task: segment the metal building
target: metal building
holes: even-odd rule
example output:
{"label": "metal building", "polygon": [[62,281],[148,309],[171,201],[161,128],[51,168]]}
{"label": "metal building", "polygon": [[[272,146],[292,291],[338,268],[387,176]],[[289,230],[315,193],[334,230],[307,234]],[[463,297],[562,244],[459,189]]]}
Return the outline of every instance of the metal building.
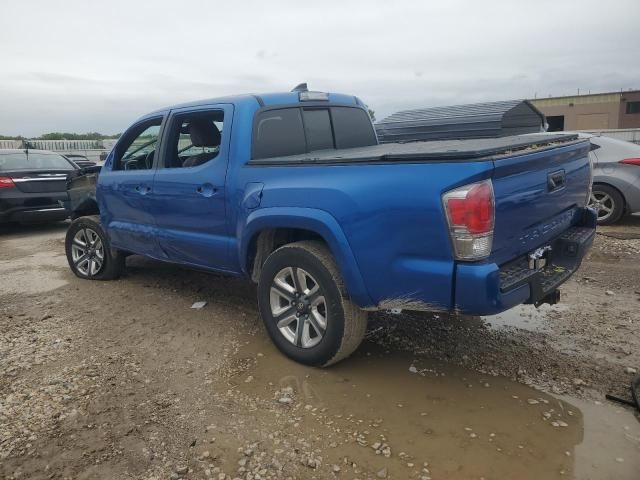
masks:
{"label": "metal building", "polygon": [[512,100],[452,106],[438,107],[401,111],[383,119],[374,125],[381,143],[424,140],[501,137],[505,136],[539,132],[544,130],[544,116],[527,100]]}
{"label": "metal building", "polygon": [[550,131],[626,129],[640,128],[640,89],[627,91],[533,99],[529,101],[534,105],[546,116]]}

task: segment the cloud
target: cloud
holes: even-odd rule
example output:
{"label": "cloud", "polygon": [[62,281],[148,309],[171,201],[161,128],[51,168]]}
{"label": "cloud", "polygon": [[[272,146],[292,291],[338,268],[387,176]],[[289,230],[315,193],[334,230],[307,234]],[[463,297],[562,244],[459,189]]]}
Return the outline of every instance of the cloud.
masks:
{"label": "cloud", "polygon": [[95,9],[90,1],[70,0],[62,3],[42,0],[24,0],[5,4],[0,21],[0,134],[36,135],[53,130],[119,132],[145,112],[179,102],[239,93],[288,90],[306,80],[311,88],[356,94],[371,106],[379,119],[399,109],[511,98],[572,94],[579,88],[584,92],[640,88],[640,55],[637,48],[636,20],[640,15],[638,0],[619,0],[614,8],[602,2],[573,0],[564,1],[506,2],[500,0],[428,2],[418,0],[393,2],[326,0],[315,5],[289,0],[278,2],[210,2],[202,0],[184,0],[179,7],[167,0],[141,1],[110,0],[108,9]]}

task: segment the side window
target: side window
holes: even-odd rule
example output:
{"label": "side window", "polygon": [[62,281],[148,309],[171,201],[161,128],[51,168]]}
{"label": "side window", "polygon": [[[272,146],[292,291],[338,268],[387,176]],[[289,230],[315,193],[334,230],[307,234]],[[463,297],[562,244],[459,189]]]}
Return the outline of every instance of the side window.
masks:
{"label": "side window", "polygon": [[312,151],[326,149],[334,149],[333,133],[331,126],[331,122],[328,109],[305,109],[303,112],[304,125],[306,136],[308,151]]}
{"label": "side window", "polygon": [[306,144],[300,108],[289,108],[287,109],[269,110],[258,114],[254,127],[253,154],[254,159],[301,154],[306,152]]}
{"label": "side window", "polygon": [[152,168],[156,149],[158,145],[158,140],[162,118],[158,118],[141,124],[126,133],[122,141],[117,147],[114,165],[114,170],[143,170]]}
{"label": "side window", "polygon": [[219,154],[224,124],[224,110],[211,110],[206,112],[199,111],[176,115],[172,121],[168,135],[168,147],[164,168],[188,168],[202,165],[217,158]]}
{"label": "side window", "polygon": [[377,144],[376,138],[374,132],[368,113],[362,109],[345,107],[333,107],[331,110],[334,129],[336,148],[350,148],[368,146]]}

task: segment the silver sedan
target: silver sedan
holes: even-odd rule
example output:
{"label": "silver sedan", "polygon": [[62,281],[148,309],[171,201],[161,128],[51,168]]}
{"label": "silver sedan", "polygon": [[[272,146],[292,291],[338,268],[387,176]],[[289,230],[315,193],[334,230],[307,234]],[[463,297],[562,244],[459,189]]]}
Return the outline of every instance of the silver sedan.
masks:
{"label": "silver sedan", "polygon": [[594,177],[590,205],[598,210],[598,223],[602,225],[616,223],[623,215],[635,213],[640,211],[640,145],[608,137],[580,133],[580,137],[588,137],[592,145],[591,154],[594,167]]}

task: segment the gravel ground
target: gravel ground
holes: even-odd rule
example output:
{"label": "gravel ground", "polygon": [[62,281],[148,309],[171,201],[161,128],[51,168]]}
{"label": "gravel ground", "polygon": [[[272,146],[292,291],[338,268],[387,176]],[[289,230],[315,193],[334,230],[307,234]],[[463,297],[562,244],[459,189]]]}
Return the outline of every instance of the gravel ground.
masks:
{"label": "gravel ground", "polygon": [[[193,272],[135,257],[129,258],[127,276],[113,282],[82,282],[69,272],[63,250],[65,226],[19,227],[0,231],[0,478],[134,478],[138,479],[395,478],[596,478],[637,479],[640,468],[640,423],[631,409],[605,401],[605,392],[628,398],[628,386],[640,364],[640,282],[640,218],[632,217],[619,226],[602,229],[582,269],[562,288],[562,303],[553,307],[523,307],[495,317],[478,318],[416,313],[372,315],[367,340],[354,357],[326,371],[294,364],[278,354],[268,341],[257,315],[254,287],[246,282]],[[190,309],[194,301],[208,302],[202,310]]]}

